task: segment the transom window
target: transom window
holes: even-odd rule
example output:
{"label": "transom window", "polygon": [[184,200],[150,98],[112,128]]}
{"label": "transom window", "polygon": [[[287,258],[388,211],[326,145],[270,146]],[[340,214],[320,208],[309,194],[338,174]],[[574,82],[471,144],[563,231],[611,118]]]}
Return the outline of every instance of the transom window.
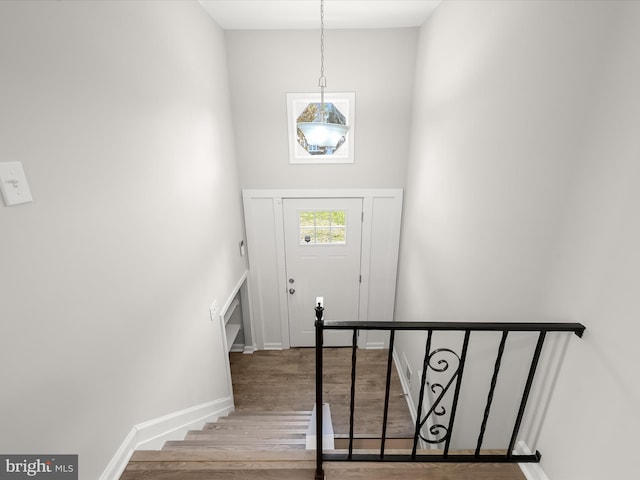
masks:
{"label": "transom window", "polygon": [[301,245],[338,244],[346,244],[346,210],[306,210],[299,212],[299,241]]}

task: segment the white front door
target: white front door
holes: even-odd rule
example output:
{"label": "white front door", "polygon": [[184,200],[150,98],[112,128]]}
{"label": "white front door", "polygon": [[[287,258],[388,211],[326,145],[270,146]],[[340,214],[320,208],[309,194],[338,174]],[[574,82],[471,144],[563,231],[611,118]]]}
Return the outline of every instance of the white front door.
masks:
{"label": "white front door", "polygon": [[[358,321],[359,307],[362,222],[362,198],[308,198],[302,199],[288,198],[283,200],[284,225],[290,343],[292,347],[311,346],[315,345],[315,297],[323,297],[325,310],[324,321]],[[328,346],[351,346],[353,331],[325,331],[324,344]]]}

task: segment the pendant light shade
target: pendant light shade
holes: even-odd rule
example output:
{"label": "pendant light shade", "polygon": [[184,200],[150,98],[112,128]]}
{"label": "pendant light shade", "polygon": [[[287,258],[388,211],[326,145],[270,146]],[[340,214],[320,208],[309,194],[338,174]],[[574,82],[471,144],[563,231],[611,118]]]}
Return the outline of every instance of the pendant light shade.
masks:
{"label": "pendant light shade", "polygon": [[321,67],[320,72],[319,85],[321,92],[321,100],[318,113],[314,117],[312,121],[297,122],[297,127],[304,137],[308,145],[320,148],[329,153],[333,153],[344,141],[350,127],[342,123],[331,122],[329,119],[337,119],[338,122],[340,117],[344,120],[343,116],[330,115],[330,110],[336,108],[331,104],[325,104],[324,99],[324,92],[326,85],[326,79],[324,75],[324,0],[320,0],[320,6],[321,28],[321,40],[320,44],[321,56]]}
{"label": "pendant light shade", "polygon": [[316,121],[318,122],[301,122],[296,125],[303,133],[309,145],[314,145],[320,147],[331,147],[336,148],[344,139],[350,127],[346,125]]}

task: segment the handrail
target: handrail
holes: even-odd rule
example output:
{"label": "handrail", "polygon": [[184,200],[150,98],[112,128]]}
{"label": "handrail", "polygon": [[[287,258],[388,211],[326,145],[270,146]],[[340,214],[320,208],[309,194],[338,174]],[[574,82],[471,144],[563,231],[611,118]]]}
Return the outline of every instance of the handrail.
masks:
{"label": "handrail", "polygon": [[579,323],[537,323],[529,322],[525,323],[513,322],[408,322],[404,321],[396,322],[331,322],[323,321],[323,330],[350,330],[354,329],[365,330],[424,331],[430,330],[437,331],[494,331],[499,332],[503,331],[520,332],[571,332],[581,338],[587,327]]}
{"label": "handrail", "polygon": [[[497,463],[540,462],[541,454],[537,451],[532,454],[514,454],[514,449],[547,333],[570,332],[581,338],[586,327],[579,323],[457,322],[327,322],[323,321],[324,309],[319,302],[316,308],[316,432],[322,432],[323,360],[323,344],[324,330],[352,330],[352,357],[349,444],[348,453],[332,454],[323,452],[321,433],[316,435],[316,480],[324,480],[323,461],[428,462],[484,462]],[[357,346],[357,335],[360,330],[390,331],[380,454],[353,454],[355,393]],[[427,333],[413,443],[412,454],[385,454],[389,401],[389,393],[396,331],[423,331]],[[453,455],[449,453],[467,352],[472,332],[501,332],[502,336],[499,344],[477,444],[473,454]],[[538,332],[538,337],[506,453],[502,455],[480,453],[482,446],[507,338],[510,332]],[[423,417],[423,402],[428,369],[441,372],[449,368],[449,363],[441,370],[434,369],[431,363],[434,356],[446,351],[458,358],[458,365],[446,385],[432,384],[430,389],[435,393],[434,387],[438,386],[439,394]],[[453,388],[453,398],[448,426],[437,424],[438,430],[446,433],[435,440],[425,438],[421,432],[424,425],[431,415],[442,415],[436,409],[449,388]],[[433,333],[440,331],[457,331],[465,334],[460,354],[448,348],[431,349]],[[417,454],[419,439],[431,444],[445,444],[442,454]]]}

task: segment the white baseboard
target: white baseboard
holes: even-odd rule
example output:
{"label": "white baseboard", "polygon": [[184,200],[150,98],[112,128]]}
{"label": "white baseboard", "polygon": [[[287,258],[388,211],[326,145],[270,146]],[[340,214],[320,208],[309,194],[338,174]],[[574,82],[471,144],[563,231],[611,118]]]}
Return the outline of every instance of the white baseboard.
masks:
{"label": "white baseboard", "polygon": [[258,350],[256,345],[251,345],[249,346],[245,346],[243,352],[243,354],[252,354]]}
{"label": "white baseboard", "polygon": [[368,349],[385,349],[386,347],[384,342],[367,342],[365,348]]}
{"label": "white baseboard", "polygon": [[[549,480],[539,463],[520,463],[519,466],[522,472],[527,479],[528,480]],[[516,446],[515,453],[521,455],[531,455],[532,453],[527,444],[523,441],[519,441]]]}
{"label": "white baseboard", "polygon": [[398,357],[397,350],[394,350],[393,355],[393,359],[396,370],[400,379],[401,384],[402,388],[410,413],[413,423],[415,424],[417,417],[417,409],[414,403],[410,393],[410,388],[401,366],[402,365]]}
{"label": "white baseboard", "polygon": [[[401,363],[396,350],[393,351],[393,359],[396,370],[400,379],[403,392],[414,426],[417,419],[417,407],[414,402],[410,391],[410,387],[403,371]],[[418,448],[424,449],[435,448],[430,446],[420,438],[419,439]]]}
{"label": "white baseboard", "polygon": [[281,343],[264,343],[264,350],[283,350],[283,344]]}
{"label": "white baseboard", "polygon": [[234,410],[233,397],[227,397],[166,415],[134,426],[127,436],[98,480],[117,480],[125,469],[130,458],[135,450],[153,450],[161,448],[164,443],[169,440],[182,440],[188,430],[201,429],[205,423],[213,421],[220,416],[224,416]]}

